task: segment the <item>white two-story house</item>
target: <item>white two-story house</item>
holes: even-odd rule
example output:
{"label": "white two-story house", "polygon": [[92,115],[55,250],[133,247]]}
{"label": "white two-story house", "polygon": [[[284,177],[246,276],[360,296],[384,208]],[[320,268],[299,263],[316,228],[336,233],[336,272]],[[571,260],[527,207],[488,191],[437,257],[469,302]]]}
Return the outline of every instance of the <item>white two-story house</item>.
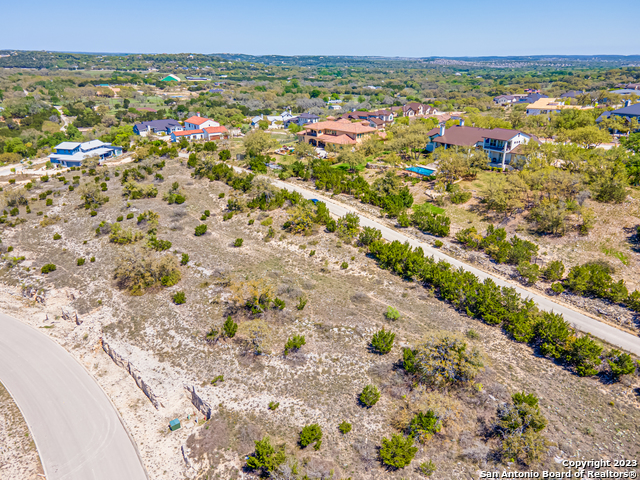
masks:
{"label": "white two-story house", "polygon": [[184,130],[188,131],[191,130],[200,130],[204,128],[211,127],[218,127],[221,125],[214,120],[202,117],[198,114],[185,120],[184,125]]}
{"label": "white two-story house", "polygon": [[496,128],[488,129],[473,127],[466,127],[463,120],[461,125],[451,127],[447,129],[444,125],[433,129],[428,133],[430,140],[426,147],[427,151],[433,152],[437,148],[463,147],[481,149],[487,153],[490,163],[501,164],[503,169],[516,157],[521,154],[521,146],[526,144],[530,141],[539,142],[535,137],[518,130]]}

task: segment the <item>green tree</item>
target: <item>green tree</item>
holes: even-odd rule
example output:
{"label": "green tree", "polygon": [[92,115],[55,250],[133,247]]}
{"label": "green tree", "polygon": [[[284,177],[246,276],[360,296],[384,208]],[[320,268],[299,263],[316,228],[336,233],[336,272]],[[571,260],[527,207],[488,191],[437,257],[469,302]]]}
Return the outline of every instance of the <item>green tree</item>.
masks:
{"label": "green tree", "polygon": [[519,263],[517,269],[519,273],[526,282],[530,285],[535,284],[539,278],[540,272],[540,267],[536,264],[532,264],[526,261],[524,261]]}
{"label": "green tree", "polygon": [[488,181],[484,194],[484,202],[489,210],[506,213],[505,215],[524,207],[524,201],[528,187],[524,181],[520,176],[512,174],[507,175],[491,176]]}
{"label": "green tree", "polygon": [[602,347],[592,340],[589,334],[578,338],[569,343],[567,350],[566,348],[565,358],[567,362],[575,367],[576,371],[579,376],[591,376],[597,374],[598,371],[596,367],[601,364],[600,355],[602,352]]}
{"label": "green tree", "polygon": [[293,122],[290,122],[288,128],[288,129],[291,133],[295,134],[304,130],[304,128]]}
{"label": "green tree", "polygon": [[295,146],[295,151],[294,151],[296,158],[301,159],[315,157],[316,153],[315,147],[310,144],[303,142],[298,142]]}
{"label": "green tree", "polygon": [[265,473],[275,471],[277,467],[283,463],[286,459],[284,450],[284,446],[278,448],[278,451],[271,445],[270,438],[267,436],[261,440],[255,442],[255,453],[247,458],[247,467],[256,470],[261,470]]}
{"label": "green tree", "polygon": [[549,233],[560,236],[564,235],[566,228],[566,219],[569,212],[567,210],[566,204],[563,202],[551,200],[543,200],[540,204],[531,211],[531,218],[536,222],[538,231],[544,233]]}
{"label": "green tree", "polygon": [[384,145],[381,140],[379,136],[375,135],[370,135],[360,144],[359,149],[365,157],[371,156],[376,157],[380,155],[384,149]]}
{"label": "green tree", "polygon": [[562,358],[564,346],[570,336],[574,333],[562,316],[562,315],[551,312],[542,312],[542,315],[536,326],[536,335],[540,348],[542,354],[553,358],[557,359]]}
{"label": "green tree", "polygon": [[358,234],[359,230],[360,218],[357,214],[353,213],[348,213],[343,217],[338,220],[337,230],[339,236],[343,239],[351,239],[355,238]]}
{"label": "green tree", "polygon": [[631,374],[636,370],[636,366],[633,360],[629,354],[623,353],[616,349],[613,349],[608,353],[606,358],[611,370],[613,376],[617,381],[623,375]]}
{"label": "green tree", "polygon": [[285,345],[284,352],[285,356],[289,354],[289,352],[299,350],[302,346],[306,344],[305,337],[300,335],[295,335],[288,339]]}
{"label": "green tree", "polygon": [[225,161],[230,159],[231,157],[231,152],[227,149],[223,149],[225,150],[220,151],[218,155],[220,160],[224,162]]}
{"label": "green tree", "polygon": [[213,152],[217,151],[218,146],[217,146],[216,142],[212,141],[208,141],[210,142],[205,142],[203,145],[203,151],[208,152]]}
{"label": "green tree", "polygon": [[629,178],[625,165],[618,163],[603,171],[598,172],[594,187],[596,200],[609,203],[621,203],[627,198],[627,187]]}
{"label": "green tree", "polygon": [[543,274],[546,280],[552,282],[560,280],[564,277],[565,267],[562,261],[556,260],[550,262],[543,270]]}
{"label": "green tree", "polygon": [[559,136],[560,141],[567,139],[583,148],[595,148],[604,143],[612,141],[609,133],[595,126],[586,126],[563,132]]}
{"label": "green tree", "polygon": [[289,216],[286,225],[289,231],[295,234],[308,234],[311,232],[314,222],[314,217],[315,217],[312,206],[309,202],[300,202],[291,207],[288,211]]}
{"label": "green tree", "polygon": [[636,154],[640,154],[640,132],[632,133],[627,137],[620,138],[620,141],[623,146]]}
{"label": "green tree", "polygon": [[364,157],[360,151],[353,152],[350,150],[343,150],[338,156],[337,160],[341,163],[348,165],[350,171],[355,172],[358,167],[365,161]]}
{"label": "green tree", "polygon": [[303,449],[314,442],[319,442],[322,438],[322,432],[321,427],[317,424],[313,424],[303,427],[300,436],[300,444]]}
{"label": "green tree", "polygon": [[388,305],[385,315],[387,319],[395,321],[399,319],[400,319],[400,314],[398,310],[393,307],[389,306]]}
{"label": "green tree", "polygon": [[381,354],[386,354],[390,352],[393,346],[395,334],[389,331],[386,331],[383,327],[383,329],[375,333],[371,340],[371,344],[374,350]]}
{"label": "green tree", "polygon": [[386,438],[382,438],[382,445],[380,449],[380,457],[383,463],[388,466],[399,469],[408,466],[412,461],[418,449],[413,446],[413,438],[409,437],[405,438],[401,435],[395,433],[390,440]]}
{"label": "green tree", "polygon": [[627,300],[628,296],[628,292],[623,279],[615,283],[611,277],[612,269],[609,265],[596,262],[590,262],[585,264],[572,267],[565,282],[565,286],[570,290],[579,295],[592,295],[609,299],[615,302],[621,302]]}
{"label": "green tree", "polygon": [[538,398],[534,395],[521,392],[512,395],[512,404],[499,407],[496,429],[502,436],[502,454],[505,459],[511,461],[518,460],[529,465],[539,462],[548,448],[548,443],[541,432],[547,426],[547,420],[541,413],[538,403]]}
{"label": "green tree", "polygon": [[421,443],[426,443],[432,436],[440,431],[442,426],[440,419],[433,410],[429,410],[425,413],[419,412],[411,421],[409,428],[411,436],[418,440]]}
{"label": "green tree", "polygon": [[270,150],[277,147],[278,143],[267,133],[261,130],[254,130],[245,136],[244,145],[246,152],[251,156],[260,156],[265,154]]}
{"label": "green tree", "polygon": [[237,332],[238,326],[236,322],[234,322],[231,316],[228,316],[223,326],[223,331],[225,335],[229,338],[233,338]]}
{"label": "green tree", "polygon": [[55,264],[53,264],[49,263],[51,264],[46,264],[42,267],[41,268],[41,273],[43,274],[47,274],[56,270],[57,268]]}
{"label": "green tree", "polygon": [[[439,160],[439,173],[447,184],[453,184],[455,181],[472,173],[471,164],[471,157],[463,151],[459,151],[452,149],[445,149],[447,150],[438,151],[437,156]],[[476,149],[472,147],[467,148],[471,151]],[[461,147],[463,150],[465,147]]]}
{"label": "green tree", "polygon": [[186,296],[184,292],[183,291],[179,291],[174,294],[172,298],[174,303],[178,305],[186,303]]}
{"label": "green tree", "polygon": [[338,427],[340,431],[342,434],[346,434],[350,432],[352,430],[352,426],[351,423],[344,421]]}
{"label": "green tree", "polygon": [[380,392],[376,386],[372,385],[368,385],[364,387],[359,398],[362,403],[366,406],[370,408],[378,402],[380,398]]}
{"label": "green tree", "polygon": [[416,347],[414,363],[416,371],[422,382],[434,385],[453,385],[462,384],[472,381],[483,367],[482,357],[477,349],[468,349],[465,342],[449,335],[428,337],[426,341]]}
{"label": "green tree", "polygon": [[368,246],[374,241],[380,240],[382,237],[381,231],[372,227],[363,227],[358,240],[364,246]]}

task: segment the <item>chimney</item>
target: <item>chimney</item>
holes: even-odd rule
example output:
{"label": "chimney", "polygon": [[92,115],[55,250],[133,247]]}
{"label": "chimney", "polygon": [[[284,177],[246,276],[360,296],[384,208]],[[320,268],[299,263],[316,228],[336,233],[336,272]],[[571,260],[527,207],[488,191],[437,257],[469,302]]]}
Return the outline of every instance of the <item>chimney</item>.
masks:
{"label": "chimney", "polygon": [[443,136],[445,132],[445,124],[441,124],[440,127],[440,136]]}
{"label": "chimney", "polygon": [[460,119],[459,125],[462,127],[463,127],[465,123],[464,119]]}
{"label": "chimney", "polygon": [[197,111],[196,116],[200,117],[200,112],[198,112]]}
{"label": "chimney", "polygon": [[630,99],[629,101],[628,99],[624,101],[624,106],[627,107],[630,105]]}

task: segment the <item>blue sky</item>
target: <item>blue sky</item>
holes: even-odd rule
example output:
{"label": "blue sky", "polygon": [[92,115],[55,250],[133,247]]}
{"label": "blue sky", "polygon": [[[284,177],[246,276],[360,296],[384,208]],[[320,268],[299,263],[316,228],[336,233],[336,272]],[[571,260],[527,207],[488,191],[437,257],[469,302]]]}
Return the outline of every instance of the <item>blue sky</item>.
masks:
{"label": "blue sky", "polygon": [[632,19],[640,17],[640,1],[631,1],[620,7],[594,0],[540,0],[532,3],[519,0],[386,0],[260,1],[252,0],[221,2],[146,0],[134,1],[114,0],[107,2],[33,0],[27,3],[5,1],[2,10],[4,21],[0,30],[0,49],[150,53],[229,53],[299,55],[367,55],[415,57],[432,56],[532,55],[541,54],[640,54],[640,37]]}

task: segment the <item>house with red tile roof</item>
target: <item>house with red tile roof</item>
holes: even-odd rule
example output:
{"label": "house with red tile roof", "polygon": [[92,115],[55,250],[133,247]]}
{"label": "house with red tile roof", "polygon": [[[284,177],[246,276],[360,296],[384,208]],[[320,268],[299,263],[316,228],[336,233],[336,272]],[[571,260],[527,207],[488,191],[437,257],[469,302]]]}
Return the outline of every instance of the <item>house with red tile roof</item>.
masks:
{"label": "house with red tile roof", "polygon": [[217,127],[221,125],[214,120],[203,117],[202,118],[198,112],[198,114],[189,118],[185,120],[184,124],[185,130],[191,130],[202,129],[208,127]]}
{"label": "house with red tile roof", "polygon": [[360,143],[368,136],[376,132],[376,128],[358,122],[352,123],[345,119],[334,121],[324,121],[305,125],[305,130],[297,133],[299,140],[317,147],[324,148],[327,144],[340,145],[355,145]]}
{"label": "house with red tile roof", "polygon": [[175,131],[171,133],[171,138],[172,142],[177,142],[184,138],[190,141],[199,140],[204,139],[204,133],[202,129],[191,129],[189,130]]}
{"label": "house with red tile roof", "polygon": [[217,122],[211,119],[202,117],[198,114],[187,119],[184,123],[185,126],[183,131],[177,131],[171,132],[171,138],[172,142],[177,142],[184,138],[191,141],[198,140],[213,141],[228,137],[228,130]]}
{"label": "house with red tile roof", "polygon": [[204,132],[204,137],[206,141],[212,141],[221,139],[228,138],[228,131],[226,127],[222,126],[215,127],[206,127],[201,130]]}

